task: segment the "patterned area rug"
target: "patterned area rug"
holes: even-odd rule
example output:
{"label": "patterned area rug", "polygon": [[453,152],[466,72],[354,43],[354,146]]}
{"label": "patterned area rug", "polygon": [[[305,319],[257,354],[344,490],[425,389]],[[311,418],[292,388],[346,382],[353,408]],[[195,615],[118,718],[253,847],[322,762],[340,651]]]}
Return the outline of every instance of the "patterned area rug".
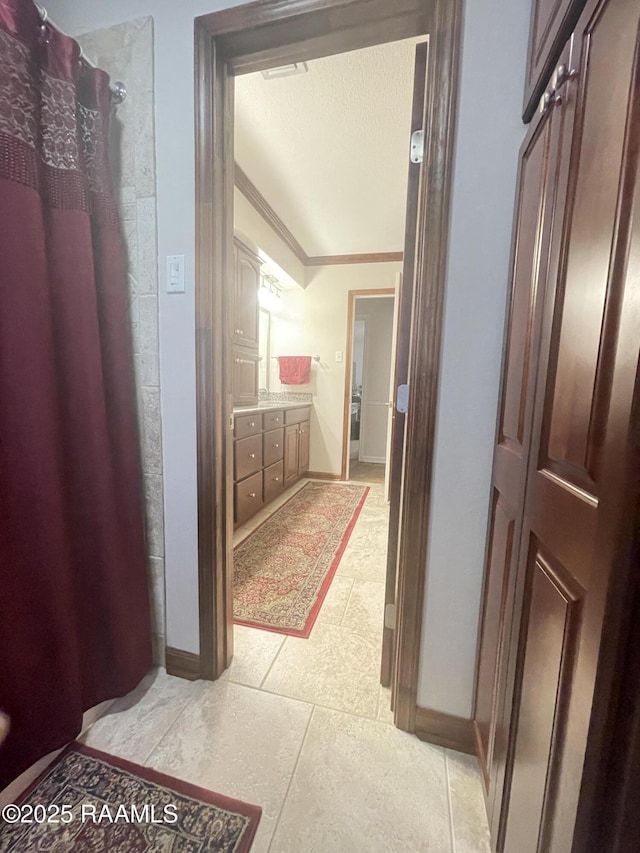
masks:
{"label": "patterned area rug", "polygon": [[73,744],[39,778],[22,797],[19,804],[4,808],[4,822],[0,822],[0,853],[102,853],[108,851],[123,853],[244,853],[250,849],[260,819],[261,809],[214,793],[78,744]]}
{"label": "patterned area rug", "polygon": [[302,488],[238,546],[234,550],[234,616],[237,623],[304,638],[308,638],[370,488],[356,485],[310,482]]}

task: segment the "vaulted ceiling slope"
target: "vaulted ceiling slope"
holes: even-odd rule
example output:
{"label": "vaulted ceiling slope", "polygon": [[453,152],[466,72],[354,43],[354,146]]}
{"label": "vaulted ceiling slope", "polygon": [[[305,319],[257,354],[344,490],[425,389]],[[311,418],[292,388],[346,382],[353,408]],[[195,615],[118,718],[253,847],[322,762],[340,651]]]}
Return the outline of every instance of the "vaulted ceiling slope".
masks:
{"label": "vaulted ceiling slope", "polygon": [[403,250],[405,207],[415,48],[416,38],[310,61],[305,74],[265,80],[260,73],[236,77],[235,153],[237,163],[301,245],[308,256],[398,252]]}

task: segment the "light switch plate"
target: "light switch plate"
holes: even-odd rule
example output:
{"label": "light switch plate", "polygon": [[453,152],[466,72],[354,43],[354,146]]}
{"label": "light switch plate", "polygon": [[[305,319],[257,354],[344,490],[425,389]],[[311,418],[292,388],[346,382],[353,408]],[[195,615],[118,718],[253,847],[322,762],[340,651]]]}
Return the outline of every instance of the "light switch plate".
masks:
{"label": "light switch plate", "polygon": [[185,293],[185,255],[171,255],[167,257],[167,293]]}
{"label": "light switch plate", "polygon": [[338,363],[342,363],[343,361],[343,351],[336,351],[335,356],[335,362]]}

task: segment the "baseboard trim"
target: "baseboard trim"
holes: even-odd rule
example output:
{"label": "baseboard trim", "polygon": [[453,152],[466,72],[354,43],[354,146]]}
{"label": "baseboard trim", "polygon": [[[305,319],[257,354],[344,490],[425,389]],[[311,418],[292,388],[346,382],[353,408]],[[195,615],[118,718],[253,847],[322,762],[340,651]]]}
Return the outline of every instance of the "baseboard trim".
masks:
{"label": "baseboard trim", "polygon": [[170,675],[192,681],[200,678],[200,656],[190,652],[169,647],[166,647],[165,657],[166,661],[166,671]]}
{"label": "baseboard trim", "polygon": [[328,480],[340,480],[342,475],[336,474],[323,472],[307,471],[303,476],[311,479]]}
{"label": "baseboard trim", "polygon": [[473,720],[459,717],[423,708],[416,707],[415,733],[420,740],[471,755],[477,756],[475,731]]}

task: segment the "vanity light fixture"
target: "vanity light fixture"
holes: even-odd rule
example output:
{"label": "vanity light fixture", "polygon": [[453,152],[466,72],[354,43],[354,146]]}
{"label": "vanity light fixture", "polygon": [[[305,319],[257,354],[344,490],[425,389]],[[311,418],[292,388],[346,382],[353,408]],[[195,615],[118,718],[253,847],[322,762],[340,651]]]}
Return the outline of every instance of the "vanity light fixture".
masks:
{"label": "vanity light fixture", "polygon": [[281,311],[283,306],[280,293],[281,289],[276,278],[265,274],[262,278],[260,287],[258,293],[258,298],[261,306],[272,313],[277,313]]}

